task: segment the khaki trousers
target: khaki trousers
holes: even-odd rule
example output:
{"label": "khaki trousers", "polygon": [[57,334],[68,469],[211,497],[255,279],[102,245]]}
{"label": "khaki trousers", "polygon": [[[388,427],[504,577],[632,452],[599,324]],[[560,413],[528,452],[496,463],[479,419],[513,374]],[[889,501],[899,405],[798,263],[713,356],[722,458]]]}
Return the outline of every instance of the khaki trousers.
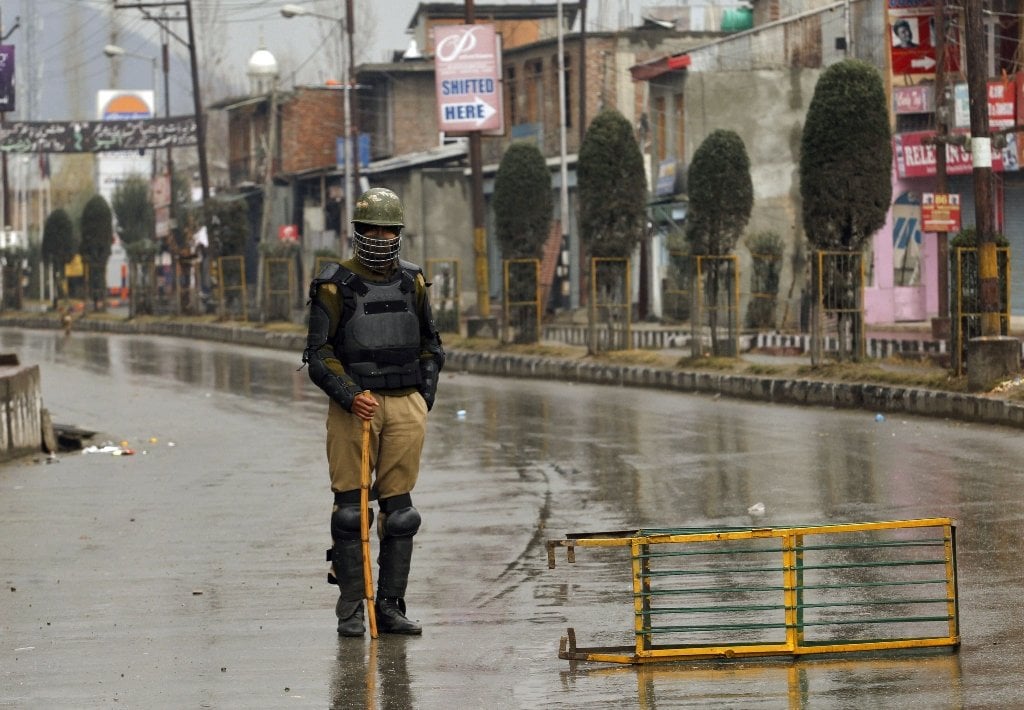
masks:
{"label": "khaki trousers", "polygon": [[[387,498],[411,492],[417,481],[426,428],[427,410],[425,400],[417,391],[407,395],[391,396],[372,393],[379,405],[371,422],[370,441],[371,498]],[[331,400],[328,413],[326,446],[332,491],[337,493],[359,489],[362,451],[362,420]]]}

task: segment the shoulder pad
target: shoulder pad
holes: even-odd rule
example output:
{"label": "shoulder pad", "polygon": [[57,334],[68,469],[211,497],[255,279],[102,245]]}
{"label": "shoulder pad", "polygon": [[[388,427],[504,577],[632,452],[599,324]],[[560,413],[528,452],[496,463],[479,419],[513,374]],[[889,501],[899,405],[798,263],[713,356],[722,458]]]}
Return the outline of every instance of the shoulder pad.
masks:
{"label": "shoulder pad", "polygon": [[317,281],[324,282],[333,280],[335,276],[342,267],[339,262],[327,262],[322,268],[315,278]]}
{"label": "shoulder pad", "polygon": [[361,295],[365,295],[369,290],[365,282],[354,272],[344,267],[340,267],[337,281],[341,286]]}
{"label": "shoulder pad", "polygon": [[321,268],[321,270],[311,282],[309,290],[309,297],[312,298],[315,296],[317,289],[321,284],[332,283],[338,284],[342,282],[345,274],[350,274],[352,273],[336,262],[329,262]]}
{"label": "shoulder pad", "polygon": [[408,272],[414,279],[416,274],[422,274],[423,272],[421,267],[415,263],[399,259],[399,266],[402,270]]}

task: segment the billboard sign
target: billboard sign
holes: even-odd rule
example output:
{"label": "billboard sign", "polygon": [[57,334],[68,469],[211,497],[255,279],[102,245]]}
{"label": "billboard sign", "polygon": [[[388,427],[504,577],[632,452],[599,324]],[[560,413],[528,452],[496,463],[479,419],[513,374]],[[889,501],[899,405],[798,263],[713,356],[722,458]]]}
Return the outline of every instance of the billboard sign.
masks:
{"label": "billboard sign", "polygon": [[489,134],[504,134],[503,97],[500,78],[501,60],[498,38],[493,25],[485,24],[468,25],[444,25],[435,28],[435,75],[439,130],[446,133],[463,133],[477,131]]}
{"label": "billboard sign", "polygon": [[934,87],[929,84],[900,87],[893,87],[893,96],[895,114],[907,114],[930,113],[934,111]]}
{"label": "billboard sign", "polygon": [[[1015,76],[1007,81],[995,80],[987,82],[987,97],[989,126],[991,130],[1012,127],[1016,122],[1019,77]],[[954,108],[954,127],[959,128],[970,128],[969,90],[967,83],[957,83],[953,88]]]}
{"label": "billboard sign", "polygon": [[[933,75],[937,64],[935,42],[935,0],[888,0],[888,9],[891,66],[893,75]],[[946,47],[946,71],[955,73],[960,71],[959,29],[951,24],[947,28]]]}
{"label": "billboard sign", "polygon": [[149,119],[154,117],[155,95],[151,90],[138,91],[100,90],[97,94],[97,120],[126,120]]}
{"label": "billboard sign", "polygon": [[[936,135],[934,131],[918,131],[896,134],[893,139],[897,173],[900,178],[931,177],[936,175],[936,145],[926,141],[933,139]],[[961,175],[973,173],[972,154],[963,146],[956,144],[945,144],[947,164],[947,175]],[[996,172],[1011,170],[1017,170],[1017,156],[1016,135],[1007,133],[1007,147],[1001,151],[994,152],[992,158],[992,169]],[[954,131],[954,135],[968,136],[962,129]]]}
{"label": "billboard sign", "polygon": [[956,193],[949,194],[939,193],[922,193],[921,213],[922,221],[921,231],[926,232],[959,232],[961,228],[960,209],[960,195]]}
{"label": "billboard sign", "polygon": [[183,147],[197,145],[197,133],[194,117],[177,118],[112,121],[5,122],[0,126],[0,150],[6,153],[72,153],[114,151],[135,151],[148,148]]}

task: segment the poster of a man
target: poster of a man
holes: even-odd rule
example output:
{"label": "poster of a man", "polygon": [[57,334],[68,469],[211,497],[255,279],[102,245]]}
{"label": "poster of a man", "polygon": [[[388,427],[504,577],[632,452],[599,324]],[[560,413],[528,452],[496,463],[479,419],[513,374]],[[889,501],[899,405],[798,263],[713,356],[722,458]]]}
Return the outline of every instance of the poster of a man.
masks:
{"label": "poster of a man", "polygon": [[[923,77],[934,75],[938,59],[936,53],[935,0],[887,0],[889,8],[888,23],[891,38],[890,47],[891,72],[894,77],[912,75]],[[947,23],[944,29],[944,59],[946,73],[960,72],[961,40],[959,28],[953,23]]]}
{"label": "poster of a man", "polygon": [[892,25],[893,37],[893,46],[897,48],[918,48],[918,43],[916,40],[914,28],[908,19],[900,19]]}

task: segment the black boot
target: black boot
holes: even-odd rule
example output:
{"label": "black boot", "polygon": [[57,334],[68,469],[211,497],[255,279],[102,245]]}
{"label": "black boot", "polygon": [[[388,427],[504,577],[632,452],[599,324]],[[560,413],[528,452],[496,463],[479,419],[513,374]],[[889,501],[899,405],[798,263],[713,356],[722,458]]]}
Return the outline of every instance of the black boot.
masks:
{"label": "black boot", "polygon": [[410,569],[413,544],[413,536],[386,536],[381,541],[378,563],[380,571],[377,592],[377,626],[379,631],[383,633],[418,635],[422,633],[421,627],[407,618],[404,597]]}
{"label": "black boot", "polygon": [[338,618],[338,625],[337,630],[339,635],[349,637],[360,637],[364,635],[364,619],[363,604],[361,600],[357,601],[346,601],[340,598],[336,605],[336,614]]}
{"label": "black boot", "polygon": [[377,629],[381,633],[412,635],[418,635],[422,634],[421,626],[410,620],[405,615],[406,609],[404,599],[388,597],[378,599],[375,604]]}
{"label": "black boot", "polygon": [[332,564],[339,589],[339,598],[336,605],[336,614],[338,618],[338,634],[345,636],[362,636],[364,632],[363,620],[364,616],[362,600],[365,592],[363,579],[362,548],[360,541],[346,540],[334,543],[332,554]]}

